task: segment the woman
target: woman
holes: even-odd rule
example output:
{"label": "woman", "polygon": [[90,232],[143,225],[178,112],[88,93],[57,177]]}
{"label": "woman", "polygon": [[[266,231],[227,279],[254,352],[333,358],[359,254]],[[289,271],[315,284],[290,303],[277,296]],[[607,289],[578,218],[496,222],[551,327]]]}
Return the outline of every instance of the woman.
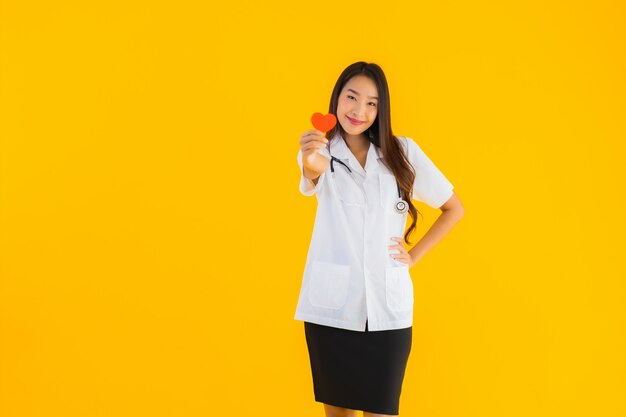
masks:
{"label": "woman", "polygon": [[[294,319],[303,321],[313,379],[315,400],[324,403],[326,416],[353,416],[361,409],[365,417],[398,415],[401,389],[412,340],[413,286],[409,270],[463,217],[463,208],[449,181],[411,138],[393,135],[391,128],[389,91],[383,70],[375,63],[355,62],[342,72],[333,89],[329,109],[338,122],[325,138],[323,132],[308,129],[301,137],[298,158],[301,173],[300,192],[306,196],[316,195],[318,204],[314,228]],[[409,244],[408,236],[416,229],[417,211],[411,199],[423,202],[434,208],[440,208],[442,213],[424,237],[408,252],[402,241],[408,212],[413,221],[404,235],[404,241]]]}

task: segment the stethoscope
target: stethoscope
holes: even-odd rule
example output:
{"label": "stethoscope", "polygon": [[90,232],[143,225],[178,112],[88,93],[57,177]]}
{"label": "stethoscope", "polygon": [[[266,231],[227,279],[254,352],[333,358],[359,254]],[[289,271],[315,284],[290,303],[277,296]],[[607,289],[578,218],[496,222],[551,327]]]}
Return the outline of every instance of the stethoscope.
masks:
{"label": "stethoscope", "polygon": [[[401,191],[396,179],[396,183],[398,192],[398,199],[394,205],[395,211],[400,214],[403,214],[407,212],[409,207],[406,201],[402,199]],[[330,168],[331,166],[331,175],[335,184],[334,178],[335,179],[334,167],[333,163],[336,161],[345,167],[349,172],[354,181],[354,177],[351,169],[343,162],[335,157],[331,155]],[[365,198],[365,203],[367,206],[367,197],[363,189],[362,190],[363,194]],[[340,198],[342,202],[346,203],[341,197],[341,193],[338,192]]]}

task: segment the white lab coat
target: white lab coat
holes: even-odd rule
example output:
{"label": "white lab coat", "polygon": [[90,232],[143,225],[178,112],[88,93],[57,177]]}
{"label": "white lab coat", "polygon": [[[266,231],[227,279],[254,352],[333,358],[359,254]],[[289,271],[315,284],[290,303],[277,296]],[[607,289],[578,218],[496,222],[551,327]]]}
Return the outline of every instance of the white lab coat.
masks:
{"label": "white lab coat", "polygon": [[[294,319],[351,330],[364,331],[367,318],[369,331],[375,331],[405,328],[413,324],[413,285],[408,265],[392,258],[390,254],[399,253],[398,249],[388,249],[389,245],[398,244],[390,238],[404,235],[408,213],[398,214],[394,208],[398,195],[395,177],[383,163],[380,149],[370,142],[364,170],[339,133],[329,141],[330,154],[346,163],[353,172],[354,180],[347,169],[335,160],[334,165],[334,185],[330,169],[321,174],[316,185],[303,175],[302,151],[298,152],[297,158],[300,169],[300,192],[305,196],[317,195],[318,206]],[[436,209],[450,198],[453,192],[453,185],[425,154],[412,138],[397,136],[416,172],[416,177],[413,188],[413,198]],[[324,147],[318,152],[330,160],[328,150]]]}

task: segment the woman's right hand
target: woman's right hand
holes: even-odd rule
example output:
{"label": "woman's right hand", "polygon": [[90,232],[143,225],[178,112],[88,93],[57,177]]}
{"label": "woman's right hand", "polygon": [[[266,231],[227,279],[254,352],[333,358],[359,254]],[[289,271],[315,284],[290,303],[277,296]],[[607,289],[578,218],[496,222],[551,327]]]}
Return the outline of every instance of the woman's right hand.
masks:
{"label": "woman's right hand", "polygon": [[[316,170],[315,163],[317,159],[318,150],[323,147],[325,147],[329,140],[324,137],[324,132],[314,129],[310,129],[302,134],[300,140],[302,155],[303,166],[307,168],[307,169]],[[325,157],[324,160],[328,161]]]}

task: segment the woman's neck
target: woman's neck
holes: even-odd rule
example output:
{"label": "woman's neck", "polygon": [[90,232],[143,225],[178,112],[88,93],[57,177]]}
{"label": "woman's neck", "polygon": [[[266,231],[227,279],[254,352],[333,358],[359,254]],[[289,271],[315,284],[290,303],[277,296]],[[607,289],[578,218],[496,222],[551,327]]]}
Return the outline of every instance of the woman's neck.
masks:
{"label": "woman's neck", "polygon": [[363,134],[359,135],[351,135],[347,133],[344,133],[345,136],[344,139],[348,147],[353,153],[357,152],[361,152],[367,150],[370,145],[370,141]]}

